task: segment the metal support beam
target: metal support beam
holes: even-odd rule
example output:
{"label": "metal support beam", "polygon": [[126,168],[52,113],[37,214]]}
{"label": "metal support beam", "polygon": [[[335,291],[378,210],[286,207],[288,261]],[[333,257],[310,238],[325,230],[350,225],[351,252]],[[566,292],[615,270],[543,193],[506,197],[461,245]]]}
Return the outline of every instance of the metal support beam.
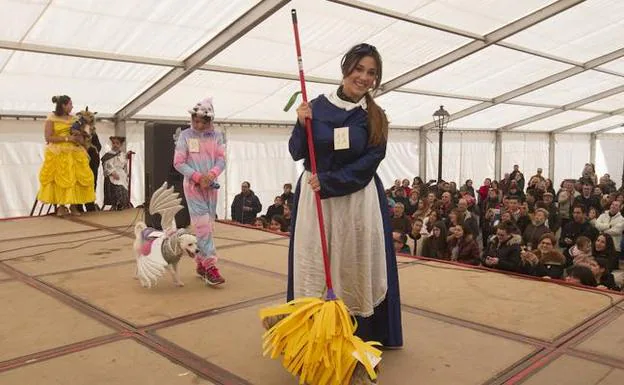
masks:
{"label": "metal support beam", "polygon": [[[115,136],[125,137],[127,136],[126,125],[126,121],[124,120],[114,120],[114,130]],[[124,151],[126,151],[128,142],[126,139],[122,145],[123,152]]]}
{"label": "metal support beam", "polygon": [[500,181],[502,177],[502,132],[496,132],[495,135],[495,179]]}
{"label": "metal support beam", "polygon": [[[242,75],[276,79],[299,81],[299,75],[280,72],[248,69],[235,67],[212,65],[206,64],[199,68],[199,70]],[[491,101],[488,98],[426,90],[407,88],[400,88],[393,91],[395,92],[438,97],[485,102]],[[554,109],[563,108],[560,106],[549,104],[518,101],[514,101],[510,100],[503,103],[513,105]],[[341,79],[336,79],[308,76],[306,74],[306,81],[314,83],[341,85]],[[571,110],[596,113],[603,113],[606,111],[584,108],[567,108]]]}
{"label": "metal support beam", "polygon": [[549,136],[549,148],[548,153],[549,155],[548,178],[554,181],[555,179],[555,164],[556,138],[554,133],[550,133]]}
{"label": "metal support beam", "polygon": [[125,137],[127,133],[126,130],[126,121],[124,120],[115,120],[114,123],[114,130],[115,136],[121,136]]}
{"label": "metal support beam", "polygon": [[470,55],[541,22],[583,2],[585,0],[560,0],[494,31],[484,36],[484,40],[475,40],[449,53],[382,84],[377,94],[380,95],[396,89],[465,57]]}
{"label": "metal support beam", "polygon": [[624,92],[624,86],[619,86],[606,91],[604,91],[586,98],[564,105],[560,108],[553,109],[539,114],[499,128],[498,130],[505,131],[531,123],[545,118],[559,114],[566,111],[573,110],[583,105],[587,104]]}
{"label": "metal support beam", "polygon": [[[560,81],[585,71],[607,63],[624,56],[624,48],[615,51],[592,60],[588,62],[582,67],[574,67],[552,75],[532,83],[506,93],[494,98],[491,102],[484,102],[463,110],[451,115],[450,121],[456,120],[510,100],[546,86]],[[433,128],[433,123],[428,123],[422,127],[428,129]]]}
{"label": "metal support beam", "polygon": [[115,117],[122,120],[132,116],[148,104],[163,94],[173,86],[181,81],[212,58],[221,52],[257,25],[273,14],[290,1],[288,0],[263,0],[231,24],[198,50],[185,59],[183,64],[183,68],[175,68],[170,71],[146,90],[116,113]]}
{"label": "metal support beam", "polygon": [[398,12],[385,8],[362,2],[355,0],[328,0],[328,1],[368,12],[418,25],[448,33],[471,39],[485,41],[486,37],[475,33],[441,24],[424,19],[411,16],[404,13]]}
{"label": "metal support beam", "polygon": [[596,162],[596,150],[597,138],[597,134],[593,132],[590,136],[590,163],[594,164],[595,166]]}
{"label": "metal support beam", "polygon": [[[267,78],[287,80],[294,80],[299,81],[300,79],[298,74],[292,74],[279,72],[248,69],[235,67],[212,65],[206,64],[197,69],[200,70],[204,70],[214,72],[252,76]],[[306,75],[305,80],[308,82],[341,85],[341,79],[334,79],[310,76]]]}
{"label": "metal support beam", "polygon": [[[229,190],[228,186],[230,185],[230,179],[229,179],[231,167],[225,167],[225,175],[223,175],[222,180],[224,180],[224,201],[225,199],[224,205],[225,213],[223,217],[225,219],[233,219],[230,215],[232,210],[228,210],[231,204],[229,201]],[[229,137],[228,128],[223,126],[223,133],[225,141],[224,145],[225,147],[225,159],[226,163],[224,164],[229,164],[230,160],[228,158],[228,154],[231,154],[228,150]]]}
{"label": "metal support beam", "polygon": [[427,176],[427,142],[426,131],[422,130],[419,130],[419,175],[425,183],[428,181]]}
{"label": "metal support beam", "polygon": [[600,130],[595,131],[594,134],[599,135],[597,134],[609,133],[607,132],[617,128],[624,127],[624,122],[623,124],[619,124],[610,126]]}
{"label": "metal support beam", "polygon": [[[411,16],[392,10],[367,3],[363,3],[355,0],[326,0],[331,2],[358,9],[368,12],[414,24],[471,39],[487,42],[487,37],[479,34],[424,19]],[[582,66],[582,63],[547,53],[520,46],[503,41],[499,41],[493,44],[520,52],[573,66]],[[603,72],[624,78],[624,74],[601,68],[597,68],[596,71]]]}
{"label": "metal support beam", "polygon": [[[102,60],[135,64],[140,64],[178,68],[184,68],[184,61],[110,53],[79,49],[55,47],[41,45],[0,40],[0,49],[47,54],[79,58]],[[257,70],[226,66],[205,64],[197,69],[202,70],[223,73],[278,79],[299,81],[299,74]],[[394,91],[420,95],[450,98],[483,102],[491,101],[490,99],[481,97],[415,89],[401,88]],[[561,107],[550,104],[515,101],[506,101],[505,104],[544,108],[556,109]],[[306,76],[306,81],[315,83],[340,85],[341,80],[321,77]],[[598,113],[605,112],[600,110],[580,108],[571,108],[571,110]]]}
{"label": "metal support beam", "polygon": [[[509,100],[541,88],[547,85],[555,83],[584,71],[584,69],[574,67],[569,69],[532,83],[515,90],[510,91],[495,98],[490,102],[484,102],[460,111],[450,116],[450,122],[468,116],[486,109],[495,105],[503,103]],[[428,124],[423,127],[429,129],[433,128],[433,124]]]}
{"label": "metal support beam", "polygon": [[[428,96],[466,100],[481,102],[491,102],[490,98],[479,97],[468,95],[441,92],[408,88],[400,88],[393,91],[399,93],[404,93]],[[503,102],[503,104],[532,107],[555,109],[561,109],[562,107],[557,105],[541,103],[528,102],[512,100]],[[604,113],[604,110],[600,110],[585,108],[571,108],[570,110],[595,113]]]}
{"label": "metal support beam", "polygon": [[[524,47],[509,43],[503,41],[496,44],[496,45],[524,53],[534,56],[554,61],[573,66],[580,67],[584,67],[583,63],[571,60],[543,52]],[[595,68],[592,70],[620,77],[624,77],[624,73],[622,73],[604,68]]]}
{"label": "metal support beam", "polygon": [[[563,127],[554,130],[551,132],[558,133],[565,132],[565,131],[592,123],[598,121],[615,116],[615,115],[619,115],[624,113],[624,107],[619,109],[615,110],[608,113],[602,114],[582,121],[567,125]],[[624,115],[622,119],[624,122]]]}
{"label": "metal support beam", "polygon": [[104,60],[110,61],[152,65],[160,66],[177,67],[182,66],[183,62],[175,60],[146,57],[87,50],[62,47],[56,47],[20,42],[13,42],[0,40],[0,49],[4,49],[25,52],[56,55],[80,58]]}

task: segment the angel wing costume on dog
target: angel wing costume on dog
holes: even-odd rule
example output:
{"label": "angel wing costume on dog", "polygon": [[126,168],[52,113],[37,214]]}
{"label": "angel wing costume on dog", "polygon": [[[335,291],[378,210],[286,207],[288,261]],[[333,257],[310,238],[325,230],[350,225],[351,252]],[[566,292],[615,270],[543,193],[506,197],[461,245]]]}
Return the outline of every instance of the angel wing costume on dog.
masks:
{"label": "angel wing costume on dog", "polygon": [[167,254],[171,253],[174,248],[178,247],[177,240],[180,230],[176,229],[175,216],[183,207],[178,193],[174,192],[173,187],[167,187],[166,181],[152,196],[149,206],[149,212],[151,215],[160,214],[163,231],[159,231],[153,228],[147,227],[144,222],[138,222],[135,226],[135,242],[134,246],[136,255],[137,267],[136,276],[144,287],[151,287],[156,284],[159,278],[161,278],[169,263],[166,259]]}

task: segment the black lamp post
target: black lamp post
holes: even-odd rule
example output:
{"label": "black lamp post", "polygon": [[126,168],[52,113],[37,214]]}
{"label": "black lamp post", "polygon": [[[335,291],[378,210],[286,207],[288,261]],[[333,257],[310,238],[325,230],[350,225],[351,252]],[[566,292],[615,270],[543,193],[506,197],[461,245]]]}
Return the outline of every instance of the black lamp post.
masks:
{"label": "black lamp post", "polygon": [[442,106],[439,107],[441,108],[434,112],[433,117],[434,125],[439,131],[439,143],[438,166],[438,184],[442,179],[442,159],[443,137],[443,131],[448,124],[450,115]]}

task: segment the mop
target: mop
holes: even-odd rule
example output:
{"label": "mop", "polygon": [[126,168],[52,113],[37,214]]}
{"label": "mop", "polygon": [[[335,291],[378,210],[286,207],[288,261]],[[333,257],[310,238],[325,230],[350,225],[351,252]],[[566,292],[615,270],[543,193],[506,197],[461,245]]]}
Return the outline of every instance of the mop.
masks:
{"label": "mop", "polygon": [[[299,384],[320,385],[349,385],[358,361],[363,365],[371,379],[377,379],[375,367],[381,358],[381,351],[374,347],[382,344],[375,342],[365,342],[354,335],[357,325],[355,319],[351,316],[345,303],[336,296],[333,289],[330,268],[330,264],[320,194],[316,191],[315,198],[323,257],[326,286],[325,298],[299,298],[282,305],[261,309],[260,314],[261,319],[278,316],[286,316],[263,334],[263,351],[265,356],[270,354],[273,359],[281,357],[283,366],[293,375],[299,378]],[[292,9],[292,17],[303,101],[307,103],[307,97],[299,37],[296,10]],[[317,171],[312,132],[312,121],[306,117],[305,124],[312,174],[316,175]],[[289,103],[295,102],[296,93]]]}

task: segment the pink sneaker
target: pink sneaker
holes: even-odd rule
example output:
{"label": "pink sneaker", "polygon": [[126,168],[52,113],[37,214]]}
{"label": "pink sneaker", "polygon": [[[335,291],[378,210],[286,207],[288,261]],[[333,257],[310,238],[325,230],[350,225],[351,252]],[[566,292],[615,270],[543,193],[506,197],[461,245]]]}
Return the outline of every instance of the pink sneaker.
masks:
{"label": "pink sneaker", "polygon": [[217,267],[213,265],[204,270],[202,276],[202,277],[207,285],[217,285],[225,283],[225,280],[221,275]]}

